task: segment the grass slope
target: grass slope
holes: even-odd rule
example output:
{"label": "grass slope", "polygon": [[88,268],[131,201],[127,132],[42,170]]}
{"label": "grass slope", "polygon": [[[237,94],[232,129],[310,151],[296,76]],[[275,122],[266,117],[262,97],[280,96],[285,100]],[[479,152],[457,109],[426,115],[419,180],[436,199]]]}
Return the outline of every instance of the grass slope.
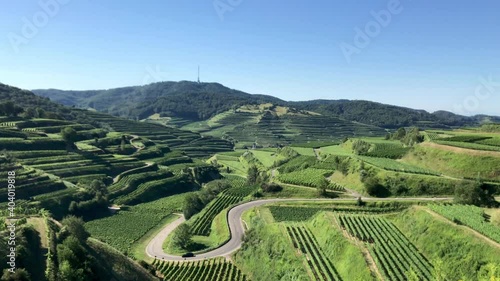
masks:
{"label": "grass slope", "polygon": [[147,281],[160,280],[153,276],[142,267],[141,266],[125,256],[111,247],[94,239],[89,239],[88,242],[90,252],[96,260],[100,270],[96,273],[100,276],[100,280],[114,280],[121,281],[136,280]]}
{"label": "grass slope", "polygon": [[372,276],[361,251],[352,241],[347,240],[339,229],[334,226],[333,217],[326,213],[322,212],[313,219],[313,221],[309,223],[316,238],[323,251],[333,263],[343,280],[363,281],[368,280],[373,280]]}
{"label": "grass slope", "polygon": [[479,174],[482,179],[500,180],[500,157],[480,155],[473,155],[440,149],[438,148],[422,145],[418,145],[408,154],[401,161],[430,170],[438,171],[444,174],[460,178],[464,177],[473,178],[477,178]]}
{"label": "grass slope", "polygon": [[279,281],[292,280],[303,281],[310,280],[301,258],[293,249],[290,242],[287,238],[287,236],[279,226],[274,224],[266,224],[260,214],[259,210],[253,209],[244,214],[244,219],[250,229],[245,239],[246,241],[241,250],[234,255],[234,260],[237,266],[244,272],[248,274],[250,280],[261,281],[274,280]]}
{"label": "grass slope", "polygon": [[393,216],[391,220],[411,242],[415,244],[422,252],[434,265],[441,263],[441,273],[445,275],[446,280],[477,280],[478,273],[485,269],[485,264],[492,263],[500,264],[500,249],[491,246],[472,234],[468,231],[451,226],[448,222],[438,219],[427,212],[422,208],[412,208],[402,213],[401,215]]}

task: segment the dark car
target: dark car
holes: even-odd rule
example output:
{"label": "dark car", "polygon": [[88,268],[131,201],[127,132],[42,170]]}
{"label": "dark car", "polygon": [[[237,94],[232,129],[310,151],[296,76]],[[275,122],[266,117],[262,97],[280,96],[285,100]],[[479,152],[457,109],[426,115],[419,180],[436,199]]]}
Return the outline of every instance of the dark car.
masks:
{"label": "dark car", "polygon": [[187,253],[181,256],[184,258],[191,258],[196,256],[192,253],[190,252],[188,253]]}

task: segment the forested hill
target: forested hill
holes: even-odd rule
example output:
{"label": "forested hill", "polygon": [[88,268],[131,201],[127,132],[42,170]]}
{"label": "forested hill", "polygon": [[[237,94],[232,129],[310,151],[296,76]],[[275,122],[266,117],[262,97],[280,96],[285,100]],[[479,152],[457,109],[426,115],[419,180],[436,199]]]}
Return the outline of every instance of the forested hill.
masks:
{"label": "forested hill", "polygon": [[398,128],[404,126],[417,126],[427,128],[431,127],[434,128],[453,126],[475,126],[485,122],[500,122],[500,117],[493,116],[479,115],[470,117],[455,114],[451,112],[441,111],[430,113],[424,110],[420,110],[368,101],[358,100],[313,100],[311,101],[289,102],[288,105],[299,109],[312,111],[324,114],[329,114],[341,117],[348,120],[373,125],[385,128]]}
{"label": "forested hill", "polygon": [[[0,83],[0,102],[2,106],[0,109],[0,115],[16,115],[22,111],[26,112],[30,117],[47,118],[72,120],[77,119],[81,114],[57,103],[52,101],[48,98],[39,96],[29,91],[10,86]],[[9,112],[4,112],[7,104],[10,107]]]}
{"label": "forested hill", "polygon": [[450,126],[474,126],[486,121],[500,122],[500,118],[482,115],[470,117],[458,115],[450,112],[442,111],[431,113],[424,111],[367,101],[335,100],[320,100],[293,102],[288,102],[271,96],[259,95],[253,95],[229,88],[217,83],[200,83],[185,81],[179,82],[163,82],[140,86],[120,88],[105,90],[81,91],[64,91],[52,89],[44,90],[34,90],[33,92],[41,96],[48,97],[53,101],[67,105],[83,108],[93,108],[99,111],[134,119],[143,119],[158,112],[163,116],[176,117],[194,121],[205,120],[219,113],[247,104],[256,104],[269,103],[312,111],[345,119],[386,128],[395,128],[414,125],[426,128],[442,128]]}
{"label": "forested hill", "polygon": [[179,82],[164,82],[151,84],[144,86],[128,87],[97,91],[64,91],[51,89],[47,90],[34,90],[35,93],[41,96],[48,97],[53,101],[67,105],[85,108],[92,108],[115,115],[135,119],[143,119],[155,113],[162,113],[163,115],[179,117],[191,120],[205,120],[219,113],[247,104],[273,103],[280,104],[285,102],[275,97],[260,95],[253,95],[227,88],[217,83],[197,83],[185,81]]}

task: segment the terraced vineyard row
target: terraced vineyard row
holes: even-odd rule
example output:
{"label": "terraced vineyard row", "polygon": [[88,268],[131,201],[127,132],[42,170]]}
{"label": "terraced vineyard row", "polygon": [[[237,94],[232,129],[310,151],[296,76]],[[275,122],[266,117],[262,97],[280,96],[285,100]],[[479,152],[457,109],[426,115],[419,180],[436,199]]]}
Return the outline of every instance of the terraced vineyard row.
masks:
{"label": "terraced vineyard row", "polygon": [[345,191],[345,187],[337,183],[332,182],[328,185],[328,189],[341,192]]}
{"label": "terraced vineyard row", "polygon": [[257,187],[255,186],[247,185],[247,181],[246,178],[240,176],[228,174],[224,174],[224,179],[222,180],[228,182],[231,186],[232,187],[224,191],[224,194],[227,195],[243,198],[251,194],[256,191]]}
{"label": "terraced vineyard row", "polygon": [[167,171],[159,172],[157,171],[157,167],[152,166],[143,170],[138,170],[137,173],[133,174],[126,175],[120,178],[119,181],[108,187],[108,192],[110,193],[110,197],[114,198],[120,195],[128,192],[136,188],[140,184],[148,181],[155,180],[172,176],[172,173]]}
{"label": "terraced vineyard row", "polygon": [[421,280],[433,280],[432,273],[433,267],[419,251],[393,224],[382,218],[366,216],[348,215],[339,215],[338,217],[341,227],[358,239],[372,245],[369,248],[376,261],[378,266],[382,271],[385,276],[386,280],[392,280],[407,281],[406,277],[410,271],[415,272]]}
{"label": "terraced vineyard row", "polygon": [[5,196],[0,197],[0,202],[6,202],[8,198],[6,195],[8,192],[8,188],[7,175],[8,171],[15,171],[16,175],[15,181],[16,193],[16,199],[29,199],[29,198],[37,195],[56,191],[66,189],[66,187],[62,181],[50,179],[50,177],[32,169],[25,169],[20,166],[5,165],[0,173],[0,190]]}
{"label": "terraced vineyard row", "polygon": [[486,145],[487,144],[475,143],[464,142],[452,141],[446,141],[441,140],[437,141],[434,141],[439,144],[452,146],[462,148],[477,150],[492,151],[500,151],[500,146]]}
{"label": "terraced vineyard row", "polygon": [[304,256],[315,280],[320,280],[331,281],[342,280],[329,258],[323,253],[314,236],[307,227],[299,226],[286,226],[286,230],[292,241],[294,248],[299,249]]}
{"label": "terraced vineyard row", "polygon": [[384,158],[397,159],[403,157],[409,150],[409,148],[405,147],[398,143],[375,143],[373,149],[365,154],[365,156]]}
{"label": "terraced vineyard row", "polygon": [[163,197],[181,193],[191,191],[192,189],[191,183],[187,182],[186,175],[175,175],[164,173],[162,178],[154,180],[149,180],[145,182],[138,185],[136,189],[131,192],[117,198],[113,202],[117,204],[133,205],[136,204],[151,201]]}
{"label": "terraced vineyard row", "polygon": [[430,209],[459,224],[463,224],[496,241],[500,243],[500,227],[496,226],[493,224],[487,221],[488,217],[484,212],[483,209],[475,206],[465,205],[429,205]]}
{"label": "terraced vineyard row", "polygon": [[397,207],[358,207],[350,206],[320,207],[311,207],[303,206],[305,207],[293,206],[276,206],[270,206],[268,207],[276,222],[282,222],[299,222],[306,221],[310,219],[315,216],[319,212],[324,211],[341,213],[354,214],[379,214],[397,211],[402,209]]}
{"label": "terraced vineyard row", "polygon": [[500,137],[495,137],[497,138],[492,138],[479,141],[474,142],[476,143],[486,145],[500,147]]}
{"label": "terraced vineyard row", "polygon": [[213,260],[208,260],[193,262],[165,262],[156,260],[152,263],[157,269],[164,276],[163,281],[204,281],[208,280],[213,281],[245,281],[249,280],[238,268],[228,261],[219,259],[211,259]]}
{"label": "terraced vineyard row", "polygon": [[433,141],[440,138],[439,134],[438,134],[434,132],[426,132],[426,134],[428,138],[428,140]]}
{"label": "terraced vineyard row", "polygon": [[239,197],[222,194],[210,204],[210,206],[203,211],[201,215],[197,217],[192,226],[191,230],[194,235],[209,236],[213,219],[222,211],[230,206],[239,202],[242,200],[242,197]]}
{"label": "terraced vineyard row", "polygon": [[320,169],[308,168],[308,169],[296,171],[290,173],[284,174],[280,174],[277,179],[281,182],[290,184],[307,186],[312,187],[318,187],[322,185],[325,180],[325,176],[331,175],[334,171]]}
{"label": "terraced vineyard row", "polygon": [[416,174],[431,175],[439,175],[439,173],[429,170],[408,164],[391,159],[382,158],[378,158],[363,156],[355,156],[359,159],[371,165],[390,171],[410,173]]}

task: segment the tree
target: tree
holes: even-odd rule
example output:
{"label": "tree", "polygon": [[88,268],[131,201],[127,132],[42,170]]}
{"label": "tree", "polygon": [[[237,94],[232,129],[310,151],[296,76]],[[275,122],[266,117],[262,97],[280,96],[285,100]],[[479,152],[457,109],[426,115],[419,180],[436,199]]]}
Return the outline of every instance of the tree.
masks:
{"label": "tree", "polygon": [[400,128],[392,135],[392,139],[397,140],[402,140],[406,135],[406,129],[402,127],[403,128]]}
{"label": "tree", "polygon": [[365,202],[363,202],[361,197],[358,197],[356,203],[356,205],[360,207],[365,205]]}
{"label": "tree", "polygon": [[178,248],[187,249],[188,247],[191,243],[192,234],[190,228],[187,224],[182,224],[175,230],[174,235],[172,241],[173,245]]}
{"label": "tree", "polygon": [[408,146],[412,146],[415,144],[423,142],[424,138],[420,133],[420,132],[419,128],[415,127],[413,127],[409,130],[408,130],[406,134],[401,140],[402,143]]}
{"label": "tree", "polygon": [[362,155],[366,153],[370,150],[371,146],[371,144],[362,140],[357,140],[353,142],[353,146],[352,146],[354,153],[358,155]]}
{"label": "tree", "polygon": [[23,112],[23,108],[20,107],[16,105],[11,101],[8,101],[1,104],[0,105],[0,114],[3,114],[9,116],[16,116],[20,113]]}
{"label": "tree", "polygon": [[75,268],[67,261],[63,261],[59,266],[59,274],[60,280],[75,281],[83,281],[88,280],[84,273],[84,270],[81,268]]}
{"label": "tree", "polygon": [[95,194],[96,197],[104,197],[107,192],[106,186],[102,181],[98,180],[93,180],[89,186],[90,191]]}
{"label": "tree", "polygon": [[319,196],[323,197],[326,196],[327,193],[326,190],[328,187],[330,182],[325,178],[323,177],[320,181],[317,186]]}
{"label": "tree", "polygon": [[260,171],[257,181],[259,183],[265,183],[269,181],[269,174],[265,171],[261,172]]}
{"label": "tree", "polygon": [[258,168],[254,165],[252,165],[248,168],[247,175],[247,180],[248,184],[255,184],[258,182],[259,172]]}
{"label": "tree", "polygon": [[283,188],[279,185],[275,183],[263,183],[261,187],[263,192],[280,192]]}
{"label": "tree", "polygon": [[204,205],[200,198],[199,198],[198,194],[190,194],[185,197],[185,198],[183,210],[183,213],[186,220],[191,218],[194,215],[199,212],[203,209]]}
{"label": "tree", "polygon": [[12,273],[7,270],[9,269],[5,269],[3,272],[3,274],[0,280],[3,281],[31,281],[29,273],[24,269],[22,268],[16,268],[15,273]]}
{"label": "tree", "polygon": [[74,145],[74,141],[75,143],[77,140],[77,132],[71,127],[66,127],[61,130],[61,135],[68,145]]}
{"label": "tree", "polygon": [[35,108],[31,107],[29,107],[25,110],[24,115],[24,117],[29,119],[34,118],[37,116],[37,112],[36,112]]}
{"label": "tree", "polygon": [[366,176],[365,179],[364,183],[366,191],[369,195],[374,196],[382,196],[384,192],[384,187],[380,184],[378,179],[376,177],[372,176]]}
{"label": "tree", "polygon": [[39,118],[44,118],[46,117],[46,113],[44,109],[39,107],[36,107],[36,117]]}
{"label": "tree", "polygon": [[124,151],[125,149],[126,142],[126,138],[125,135],[122,135],[121,139],[120,150],[120,151]]}
{"label": "tree", "polygon": [[488,189],[486,185],[479,181],[463,181],[456,187],[454,197],[454,202],[458,204],[462,204],[480,206],[487,206],[485,207],[496,205],[495,200],[492,192]]}
{"label": "tree", "polygon": [[90,235],[86,230],[84,226],[84,221],[80,218],[71,215],[66,217],[62,220],[62,223],[66,228],[69,233],[77,238],[81,243],[85,243],[86,241]]}

